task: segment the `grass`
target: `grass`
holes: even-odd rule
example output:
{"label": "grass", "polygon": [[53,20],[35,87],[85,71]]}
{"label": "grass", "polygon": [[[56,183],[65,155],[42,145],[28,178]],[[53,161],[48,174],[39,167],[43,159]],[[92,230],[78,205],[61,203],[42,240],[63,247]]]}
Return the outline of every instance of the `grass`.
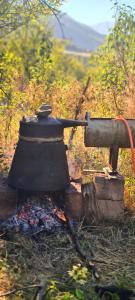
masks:
{"label": "grass", "polygon": [[[38,284],[42,281],[47,282],[54,280],[60,281],[68,279],[68,271],[72,269],[73,266],[80,263],[84,265],[76,252],[70,236],[67,230],[63,230],[49,235],[44,234],[39,237],[38,241],[32,240],[19,234],[9,236],[7,240],[0,238],[0,295],[15,289],[19,291],[6,297],[1,297],[2,300],[10,299],[19,300],[25,299],[31,300],[36,290],[33,285]],[[82,247],[89,255],[91,247],[94,252],[97,260],[104,261],[101,263],[96,263],[101,277],[100,282],[101,284],[105,284],[113,282],[120,284],[124,283],[124,286],[128,286],[130,282],[130,287],[135,288],[135,284],[134,280],[135,276],[135,258],[134,254],[135,244],[135,217],[130,217],[121,224],[103,224],[96,226],[78,226],[78,233]],[[93,285],[95,280],[89,275],[89,284]]]}

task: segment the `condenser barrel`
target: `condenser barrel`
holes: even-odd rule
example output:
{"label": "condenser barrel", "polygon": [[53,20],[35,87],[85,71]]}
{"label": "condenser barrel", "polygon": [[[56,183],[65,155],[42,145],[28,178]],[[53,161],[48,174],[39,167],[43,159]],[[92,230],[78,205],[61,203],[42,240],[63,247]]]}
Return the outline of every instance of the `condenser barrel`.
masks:
{"label": "condenser barrel", "polygon": [[[130,148],[130,144],[128,132],[127,128],[125,124],[122,120],[117,120],[109,118],[92,118],[88,120],[88,126],[86,126],[85,131],[85,136],[84,140],[86,148],[87,147],[112,147],[116,145],[120,148]],[[129,127],[130,127],[134,145],[135,147],[135,119],[127,119]]]}

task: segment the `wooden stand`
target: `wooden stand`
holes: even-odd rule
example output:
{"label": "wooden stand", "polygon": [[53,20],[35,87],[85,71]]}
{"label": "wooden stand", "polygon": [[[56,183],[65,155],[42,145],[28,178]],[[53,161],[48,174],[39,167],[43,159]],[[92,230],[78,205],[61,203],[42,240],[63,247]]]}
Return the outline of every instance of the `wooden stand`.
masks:
{"label": "wooden stand", "polygon": [[71,218],[78,221],[85,220],[87,224],[97,223],[105,220],[114,221],[119,221],[123,219],[124,215],[124,177],[119,175],[118,174],[114,180],[113,178],[109,179],[103,174],[95,174],[93,177],[93,182],[82,185],[82,187],[80,183],[72,183],[66,191],[65,198],[65,211],[69,214]]}
{"label": "wooden stand", "polygon": [[85,214],[87,222],[87,223],[91,223],[92,221],[97,222],[104,220],[117,220],[119,221],[123,219],[124,215],[124,177],[119,175],[118,174],[116,179],[110,179],[106,178],[104,174],[95,174],[93,179],[93,183],[90,183],[85,186],[85,184],[83,190],[85,206]]}

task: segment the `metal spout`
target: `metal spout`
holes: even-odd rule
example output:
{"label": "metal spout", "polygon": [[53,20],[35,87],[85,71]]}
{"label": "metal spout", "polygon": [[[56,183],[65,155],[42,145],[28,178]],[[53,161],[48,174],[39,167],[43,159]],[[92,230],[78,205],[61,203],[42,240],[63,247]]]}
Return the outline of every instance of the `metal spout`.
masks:
{"label": "metal spout", "polygon": [[62,124],[63,127],[66,128],[80,126],[87,126],[88,124],[88,122],[87,121],[75,120],[60,119],[59,120]]}

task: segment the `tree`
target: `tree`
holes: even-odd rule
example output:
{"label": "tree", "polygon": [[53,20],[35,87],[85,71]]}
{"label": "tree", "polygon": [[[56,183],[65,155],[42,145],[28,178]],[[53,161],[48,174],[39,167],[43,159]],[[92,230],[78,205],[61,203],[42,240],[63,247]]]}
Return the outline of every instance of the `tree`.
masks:
{"label": "tree", "polygon": [[128,6],[124,5],[124,4],[120,6],[116,1],[114,5],[116,9],[115,19],[115,23],[114,27],[109,35],[106,40],[105,44],[101,46],[95,54],[91,56],[90,61],[92,71],[94,68],[94,80],[96,79],[100,85],[100,95],[102,92],[102,99],[104,99],[104,105],[106,102],[106,109],[112,113],[118,114],[122,114],[125,108],[125,104],[127,89],[131,88],[130,87],[130,80],[134,78],[135,66],[135,10]]}
{"label": "tree", "polygon": [[62,4],[63,0],[18,0],[0,0],[0,37],[4,37],[7,34],[15,30],[19,27],[25,24],[26,26],[31,19],[36,18],[42,15],[42,14],[47,15],[51,13],[53,13],[57,18],[57,8],[58,8],[60,4]]}

